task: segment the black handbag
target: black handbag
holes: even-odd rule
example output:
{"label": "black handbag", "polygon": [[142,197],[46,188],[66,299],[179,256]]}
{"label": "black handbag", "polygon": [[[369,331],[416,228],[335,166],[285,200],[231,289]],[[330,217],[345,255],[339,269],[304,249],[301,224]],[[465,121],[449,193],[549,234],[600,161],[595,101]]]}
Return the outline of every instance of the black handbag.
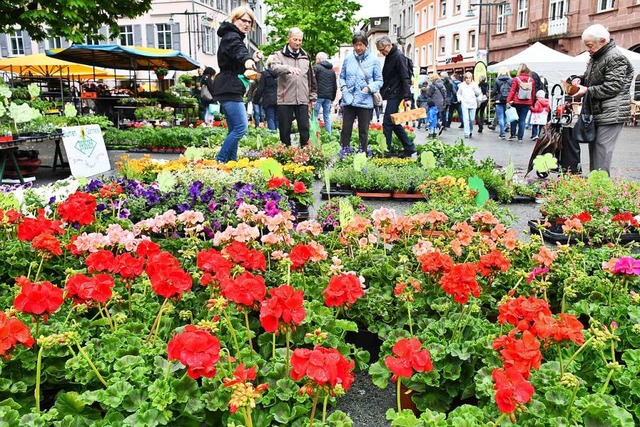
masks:
{"label": "black handbag", "polygon": [[590,110],[591,105],[587,94],[585,94],[582,109],[573,128],[572,135],[574,140],[580,143],[591,143],[595,141],[596,137],[596,127],[595,122]]}

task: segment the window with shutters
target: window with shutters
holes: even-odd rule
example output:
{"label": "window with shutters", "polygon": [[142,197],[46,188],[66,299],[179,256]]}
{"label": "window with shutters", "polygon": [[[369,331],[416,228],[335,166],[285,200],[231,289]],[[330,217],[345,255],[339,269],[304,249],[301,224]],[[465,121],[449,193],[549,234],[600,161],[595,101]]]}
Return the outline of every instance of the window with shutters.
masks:
{"label": "window with shutters", "polygon": [[125,25],[123,26],[119,26],[120,30],[120,45],[125,46],[134,46],[134,41],[133,26],[131,25]]}
{"label": "window with shutters", "polygon": [[164,49],[173,49],[172,42],[172,35],[171,26],[168,24],[156,24],[156,30],[157,48]]}
{"label": "window with shutters", "polygon": [[453,52],[460,52],[460,34],[457,34],[457,33],[453,35],[453,42],[452,49],[453,47]]}
{"label": "window with shutters", "polygon": [[45,48],[48,49],[57,49],[62,48],[62,38],[58,36],[53,36],[55,37],[50,37],[45,40]]}
{"label": "window with shutters", "polygon": [[615,4],[615,0],[599,0],[598,3],[598,7],[597,11],[599,12],[606,11],[614,9]]}
{"label": "window with shutters", "polygon": [[446,52],[446,41],[445,36],[441,36],[439,39],[439,51],[440,55],[444,55]]}
{"label": "window with shutters", "polygon": [[528,26],[528,0],[519,0],[518,3],[517,27],[517,29],[522,29]]}
{"label": "window with shutters", "polygon": [[22,29],[10,35],[10,55],[25,55],[24,39]]}
{"label": "window with shutters", "polygon": [[477,39],[475,31],[470,31],[468,34],[468,51],[473,51],[477,49],[476,42]]}

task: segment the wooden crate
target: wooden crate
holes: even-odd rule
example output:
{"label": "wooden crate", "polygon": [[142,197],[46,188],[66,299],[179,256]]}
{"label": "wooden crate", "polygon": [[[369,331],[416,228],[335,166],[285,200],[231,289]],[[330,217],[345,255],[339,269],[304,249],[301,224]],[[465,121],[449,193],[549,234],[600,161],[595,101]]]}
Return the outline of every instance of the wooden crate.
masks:
{"label": "wooden crate", "polygon": [[427,117],[425,108],[416,108],[418,109],[407,110],[403,112],[399,112],[391,115],[391,120],[393,124],[401,124],[405,122],[409,122],[423,118]]}

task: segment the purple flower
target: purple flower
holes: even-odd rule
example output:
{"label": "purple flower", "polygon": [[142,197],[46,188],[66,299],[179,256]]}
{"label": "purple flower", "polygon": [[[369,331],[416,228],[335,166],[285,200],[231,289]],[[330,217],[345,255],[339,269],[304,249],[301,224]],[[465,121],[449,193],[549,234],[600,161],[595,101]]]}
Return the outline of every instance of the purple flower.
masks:
{"label": "purple flower", "polygon": [[118,216],[121,219],[127,219],[130,215],[130,211],[127,209],[125,208],[121,210]]}
{"label": "purple flower", "polygon": [[616,263],[613,269],[613,273],[615,274],[636,275],[640,275],[640,260],[636,260],[635,258],[629,257],[621,257]]}
{"label": "purple flower", "polygon": [[97,212],[101,212],[105,210],[106,209],[106,205],[102,203],[96,205],[96,210]]}
{"label": "purple flower", "polygon": [[214,211],[218,205],[219,204],[215,202],[211,202],[210,204],[209,202],[208,208],[210,212],[214,212]]}
{"label": "purple flower", "polygon": [[190,185],[189,189],[189,193],[193,201],[196,201],[200,195],[203,184],[201,181],[195,181]]}
{"label": "purple flower", "polygon": [[201,193],[200,198],[201,202],[205,203],[209,203],[213,197],[214,195],[214,191],[211,187],[207,187],[207,189]]}
{"label": "purple flower", "polygon": [[91,193],[95,192],[104,186],[104,183],[100,180],[96,179],[92,179],[87,185],[85,189],[86,191]]}
{"label": "purple flower", "polygon": [[191,205],[189,203],[185,202],[185,203],[178,204],[176,207],[176,212],[178,213],[182,213],[190,209],[191,209]]}
{"label": "purple flower", "polygon": [[264,210],[267,215],[271,217],[273,217],[279,213],[280,213],[280,209],[279,211],[276,201],[267,201],[264,206]]}

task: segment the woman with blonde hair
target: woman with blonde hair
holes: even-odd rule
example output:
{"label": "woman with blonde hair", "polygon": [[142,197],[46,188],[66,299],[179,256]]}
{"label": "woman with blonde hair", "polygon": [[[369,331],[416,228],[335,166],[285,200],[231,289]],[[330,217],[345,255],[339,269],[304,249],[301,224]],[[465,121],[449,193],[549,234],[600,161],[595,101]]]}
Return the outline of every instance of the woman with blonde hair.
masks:
{"label": "woman with blonde hair", "polygon": [[464,76],[464,81],[459,84],[457,95],[462,111],[462,118],[465,138],[471,138],[472,136],[474,120],[481,96],[481,90],[475,82],[471,72],[466,72]]}
{"label": "woman with blonde hair", "polygon": [[244,5],[232,10],[229,20],[222,23],[218,29],[217,34],[220,40],[217,56],[220,71],[213,82],[212,98],[214,102],[219,102],[227,122],[228,133],[216,158],[220,163],[226,163],[232,160],[237,160],[238,142],[246,132],[248,128],[248,120],[243,101],[246,88],[243,82],[238,76],[243,74],[248,70],[256,70],[256,63],[261,59],[262,55],[260,51],[250,54],[244,40],[247,34],[255,24],[255,16],[252,10]]}

